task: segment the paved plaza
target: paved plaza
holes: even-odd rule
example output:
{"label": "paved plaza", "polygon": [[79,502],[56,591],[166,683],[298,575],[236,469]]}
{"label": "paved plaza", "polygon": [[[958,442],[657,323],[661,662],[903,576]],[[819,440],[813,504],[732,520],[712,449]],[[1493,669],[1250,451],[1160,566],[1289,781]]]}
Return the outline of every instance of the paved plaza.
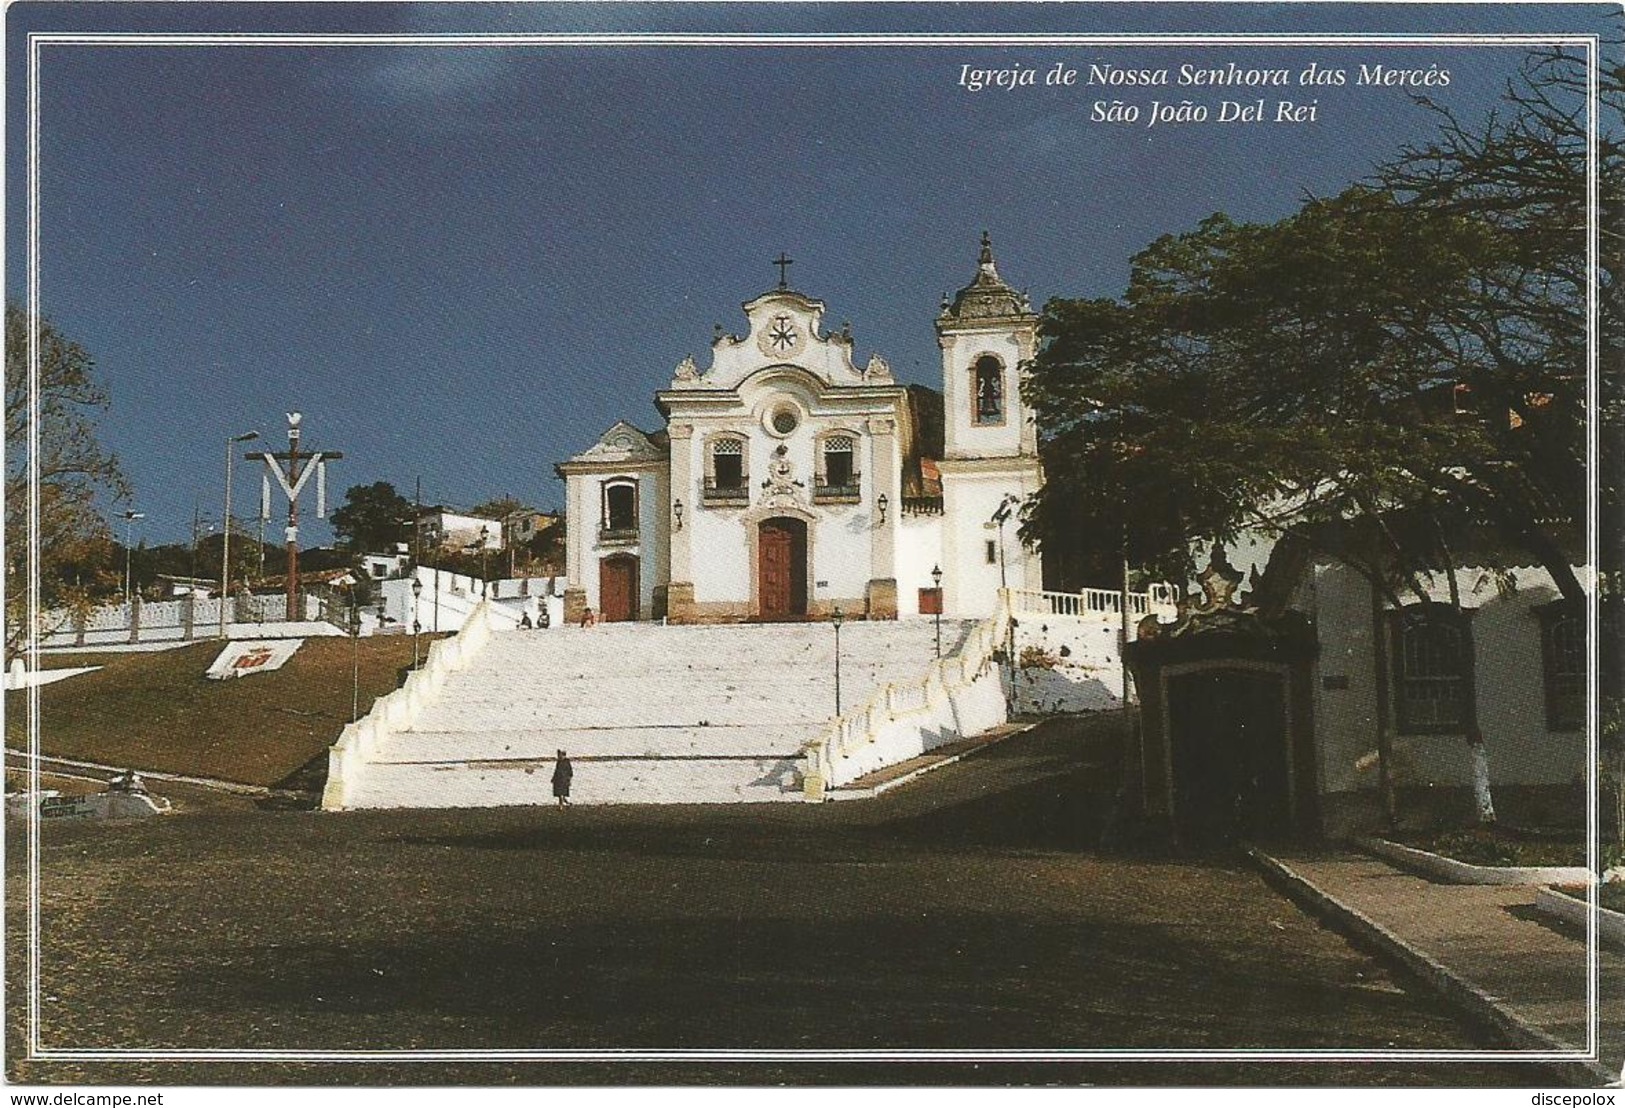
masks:
{"label": "paved plaza", "polygon": [[[1550,1085],[1545,1069],[1490,1058],[1035,1062],[990,1056],[999,1050],[1345,1050],[1470,1052],[1505,1048],[1492,1032],[1463,1021],[1429,990],[1354,947],[1279,894],[1238,854],[1174,858],[1100,845],[1110,821],[1108,720],[1082,724],[1055,722],[1005,740],[873,800],[826,804],[301,813],[213,808],[132,827],[49,826],[42,856],[41,1034],[47,1047],[92,1049],[947,1050],[988,1053],[986,1061],[770,1060],[322,1061],[291,1062],[24,1060],[20,1036],[25,912],[8,914],[11,1079],[29,1081],[414,1083],[962,1082]],[[10,836],[10,903],[25,902],[23,835]]]}

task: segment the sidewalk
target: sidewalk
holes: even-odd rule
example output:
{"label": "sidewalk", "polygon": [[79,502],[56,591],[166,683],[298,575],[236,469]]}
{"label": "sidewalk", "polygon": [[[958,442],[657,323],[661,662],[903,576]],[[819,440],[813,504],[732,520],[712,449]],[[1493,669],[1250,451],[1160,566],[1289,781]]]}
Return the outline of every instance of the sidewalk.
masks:
{"label": "sidewalk", "polygon": [[[1473,1015],[1500,1029],[1520,1051],[1588,1052],[1587,1001],[1587,952],[1583,938],[1535,910],[1536,887],[1449,885],[1414,876],[1375,858],[1352,852],[1271,854],[1254,850],[1253,857],[1294,896],[1344,931],[1395,957]],[[1619,1082],[1625,1057],[1625,955],[1601,948],[1598,998],[1600,1059],[1577,1058],[1552,1064],[1567,1076],[1584,1086]]]}

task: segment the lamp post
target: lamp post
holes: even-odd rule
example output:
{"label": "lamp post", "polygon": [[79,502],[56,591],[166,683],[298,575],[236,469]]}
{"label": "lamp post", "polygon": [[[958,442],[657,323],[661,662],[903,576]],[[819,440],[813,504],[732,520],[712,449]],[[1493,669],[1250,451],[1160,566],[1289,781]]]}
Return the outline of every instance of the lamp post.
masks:
{"label": "lamp post", "polygon": [[1003,532],[1003,527],[1013,510],[1020,503],[1019,498],[1012,494],[1007,494],[992,515],[992,521],[997,525],[998,535],[998,546],[1001,590],[1007,589],[1007,579]]}
{"label": "lamp post", "polygon": [[936,593],[934,609],[936,652],[937,659],[942,658],[941,643],[941,617],[943,602],[941,587],[943,572],[939,565],[934,565],[931,575]]}
{"label": "lamp post", "polygon": [[[1014,494],[1006,494],[993,514],[991,521],[997,524],[1001,596],[1009,603],[1003,531],[1004,524],[1020,501]],[[1005,648],[1008,679],[1006,687],[1007,712],[1013,712],[1015,700],[1016,674],[1013,605],[1006,611],[1006,641]]]}
{"label": "lamp post", "polygon": [[234,450],[236,444],[259,439],[259,432],[251,431],[229,438],[226,442],[225,513],[223,517],[222,566],[221,588],[219,600],[219,638],[226,638],[227,610],[230,595],[229,586],[230,573],[229,552],[232,522],[232,485]]}
{"label": "lamp post", "polygon": [[834,666],[834,682],[836,717],[841,717],[840,650],[840,630],[845,617],[841,608],[837,605],[833,610],[831,620],[834,630],[835,647]]}
{"label": "lamp post", "polygon": [[419,637],[421,630],[420,617],[420,599],[423,586],[421,580],[417,575],[417,569],[414,565],[412,585],[413,609],[412,627],[414,652],[413,665],[415,671],[419,666]]}
{"label": "lamp post", "polygon": [[488,526],[482,526],[479,543],[482,558],[481,569],[482,588],[481,592],[482,598],[488,597],[490,591],[488,575],[488,557],[490,538],[490,530]]}
{"label": "lamp post", "polygon": [[144,518],[144,513],[127,510],[122,514],[127,524],[126,545],[126,568],[124,594],[124,601],[127,607],[131,602],[132,591],[133,547],[133,523]]}
{"label": "lamp post", "polygon": [[352,638],[352,722],[359,720],[359,641],[361,620],[356,587],[352,582],[349,589],[350,597],[349,632]]}

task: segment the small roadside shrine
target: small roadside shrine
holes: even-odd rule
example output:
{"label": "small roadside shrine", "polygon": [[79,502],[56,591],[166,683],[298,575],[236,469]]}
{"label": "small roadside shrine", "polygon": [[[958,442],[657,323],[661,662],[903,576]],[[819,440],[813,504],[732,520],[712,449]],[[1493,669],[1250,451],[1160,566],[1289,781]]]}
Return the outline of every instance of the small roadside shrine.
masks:
{"label": "small roadside shrine", "polygon": [[1236,604],[1232,598],[1241,577],[1220,555],[1201,576],[1204,600],[1183,606],[1174,625],[1142,620],[1138,640],[1128,645],[1127,656],[1141,704],[1140,725],[1125,752],[1125,814],[1167,834],[1184,847],[1200,848],[1243,839],[1271,839],[1320,833],[1311,671],[1318,644],[1309,620],[1297,611],[1270,615]]}

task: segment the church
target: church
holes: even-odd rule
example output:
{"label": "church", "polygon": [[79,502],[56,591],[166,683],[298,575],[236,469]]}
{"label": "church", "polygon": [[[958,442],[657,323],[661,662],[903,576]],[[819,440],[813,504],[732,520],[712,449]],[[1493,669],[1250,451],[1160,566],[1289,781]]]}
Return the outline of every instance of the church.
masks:
{"label": "church", "polygon": [[994,611],[999,588],[1041,589],[1040,558],[1020,543],[1013,508],[1043,482],[1035,427],[1020,398],[1023,367],[1035,354],[1038,319],[1027,299],[1000,276],[985,232],[973,280],[944,302],[935,323],[942,362],[942,391],[897,383],[882,356],[855,365],[851,330],[825,331],[825,304],[788,286],[782,254],[778,286],[743,304],[747,327],[742,335],[715,329],[708,367],[686,357],[654,399],[665,425],[651,433],[618,421],[589,448],[554,467],[566,484],[567,544],[565,619],[576,622],[590,610],[602,621],[665,619],[675,624],[843,618],[883,620],[927,614],[976,619]]}

